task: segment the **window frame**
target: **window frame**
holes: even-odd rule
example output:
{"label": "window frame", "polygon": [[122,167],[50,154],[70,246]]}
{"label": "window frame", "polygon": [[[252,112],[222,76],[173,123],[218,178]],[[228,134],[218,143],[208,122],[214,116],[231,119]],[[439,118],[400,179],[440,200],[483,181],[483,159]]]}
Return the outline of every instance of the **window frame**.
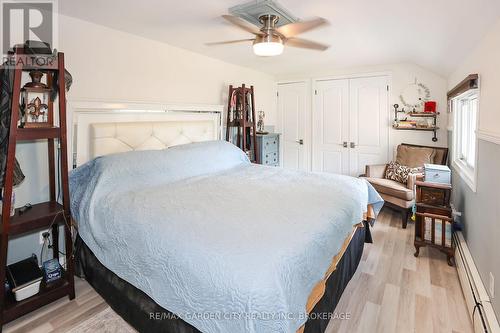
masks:
{"label": "window frame", "polygon": [[[476,192],[477,181],[478,149],[478,140],[477,135],[479,123],[480,97],[479,89],[475,88],[476,89],[470,89],[452,98],[450,102],[453,114],[453,136],[452,159],[452,165],[455,170],[469,187],[470,187],[473,192]],[[468,132],[468,134],[473,133],[473,137],[465,138],[468,142],[465,148],[466,153],[463,157],[464,148],[463,150],[463,126],[462,121],[469,121],[474,120],[472,124],[468,124],[469,126],[473,126],[472,131]],[[467,100],[469,108],[472,100],[476,100],[475,118],[469,114],[465,118],[463,109],[457,105]],[[470,156],[469,156],[472,146],[474,150],[473,165],[470,162]],[[472,138],[475,142],[470,142]]]}

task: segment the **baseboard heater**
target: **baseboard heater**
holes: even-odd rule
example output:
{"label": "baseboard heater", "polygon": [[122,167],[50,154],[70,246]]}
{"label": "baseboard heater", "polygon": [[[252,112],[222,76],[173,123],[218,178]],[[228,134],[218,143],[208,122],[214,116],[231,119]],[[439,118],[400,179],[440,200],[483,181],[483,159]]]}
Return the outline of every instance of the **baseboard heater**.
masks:
{"label": "baseboard heater", "polygon": [[457,231],[454,235],[456,247],[455,258],[457,268],[460,282],[466,302],[468,311],[473,324],[474,333],[500,333],[500,329],[499,324],[491,304],[491,302],[471,255],[462,233]]}

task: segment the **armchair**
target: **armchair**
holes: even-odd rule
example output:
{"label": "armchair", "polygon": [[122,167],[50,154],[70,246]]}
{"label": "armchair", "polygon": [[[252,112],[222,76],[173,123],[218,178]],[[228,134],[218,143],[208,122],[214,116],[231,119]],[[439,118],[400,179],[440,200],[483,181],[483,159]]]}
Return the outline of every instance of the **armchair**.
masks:
{"label": "armchair", "polygon": [[[385,201],[385,206],[398,211],[402,213],[402,227],[406,229],[408,220],[410,216],[414,202],[414,188],[416,180],[422,180],[423,175],[419,173],[410,174],[406,185],[389,179],[385,179],[385,173],[387,164],[379,165],[366,165],[365,177],[378,192]],[[447,162],[448,148],[423,146],[402,143],[397,148],[396,157],[396,161],[403,165],[414,167],[423,167],[424,163],[440,164],[443,165]]]}

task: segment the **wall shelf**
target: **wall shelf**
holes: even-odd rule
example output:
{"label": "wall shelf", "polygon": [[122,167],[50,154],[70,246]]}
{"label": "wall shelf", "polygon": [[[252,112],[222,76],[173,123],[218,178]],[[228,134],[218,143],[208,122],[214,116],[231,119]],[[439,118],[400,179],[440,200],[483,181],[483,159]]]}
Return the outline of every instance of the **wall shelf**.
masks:
{"label": "wall shelf", "polygon": [[[16,301],[12,291],[1,286],[0,291],[0,333],[2,329],[2,325],[58,299],[68,296],[70,300],[75,299],[74,278],[73,251],[69,193],[66,127],[66,89],[64,58],[64,53],[57,53],[57,57],[53,60],[53,67],[40,69],[44,73],[49,90],[42,88],[42,92],[51,91],[57,79],[58,113],[58,127],[52,118],[54,103],[50,98],[47,103],[48,117],[45,127],[28,127],[20,128],[18,123],[21,113],[20,107],[26,107],[21,101],[21,92],[25,93],[25,88],[21,86],[23,72],[31,72],[32,67],[16,66],[13,70],[13,85],[11,91],[4,91],[5,87],[0,81],[0,91],[9,94],[10,106],[10,123],[7,148],[1,216],[0,269],[0,280],[3,284],[6,280],[6,271],[9,241],[17,235],[32,233],[41,229],[49,229],[52,239],[53,259],[59,260],[59,225],[64,225],[65,258],[66,266],[60,279],[52,283],[46,284],[43,280],[38,293],[24,300]],[[14,182],[16,143],[25,140],[42,140],[46,140],[47,148],[48,176],[49,201],[35,204],[27,211],[20,215],[20,210],[16,208],[14,216],[10,217]],[[20,58],[33,56],[25,54],[23,47],[16,47],[15,52],[9,55],[10,60]],[[56,181],[60,177],[61,198],[63,203],[57,202]],[[30,92],[38,92],[34,88],[30,88]],[[23,126],[29,125],[27,121]],[[57,139],[58,149],[55,144]],[[60,175],[55,171],[59,170]]]}
{"label": "wall shelf", "polygon": [[435,131],[439,130],[439,127],[411,127],[405,128],[407,127],[401,127],[393,126],[394,129],[399,130],[406,130],[423,131]]}
{"label": "wall shelf", "polygon": [[417,117],[434,118],[441,113],[422,112],[409,112],[411,113],[406,113],[408,116],[413,117]]}
{"label": "wall shelf", "polygon": [[[398,110],[399,105],[395,104],[394,107],[394,122],[392,127],[396,130],[402,130],[425,131],[433,132],[432,142],[438,142],[437,135],[437,130],[439,130],[439,127],[437,127],[437,118],[440,113],[438,112],[416,112],[414,109],[414,112],[407,112],[403,110]],[[432,119],[432,126],[428,126],[426,127],[422,126],[418,126],[417,121],[408,121],[408,117],[413,118],[427,118]],[[397,126],[402,122],[407,122],[415,124],[417,126],[409,127],[401,127]],[[400,119],[397,114],[402,114],[406,117],[404,119]]]}
{"label": "wall shelf", "polygon": [[432,142],[436,142],[438,141],[437,136],[437,130],[439,130],[439,127],[398,127],[398,126],[394,124],[392,127],[396,130],[418,131],[424,131],[433,132]]}

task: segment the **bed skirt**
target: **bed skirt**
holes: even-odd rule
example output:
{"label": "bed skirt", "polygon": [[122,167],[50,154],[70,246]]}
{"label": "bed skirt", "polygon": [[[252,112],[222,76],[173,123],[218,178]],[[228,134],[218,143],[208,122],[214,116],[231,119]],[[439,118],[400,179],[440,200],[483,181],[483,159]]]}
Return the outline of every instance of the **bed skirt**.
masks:
{"label": "bed skirt", "polygon": [[[201,333],[197,329],[157,304],[143,292],[122,279],[102,265],[78,235],[76,242],[76,271],[78,276],[85,278],[88,282],[104,299],[114,311],[140,332],[196,333]],[[366,222],[364,227],[358,228],[338,264],[336,269],[327,280],[324,294],[313,308],[304,328],[304,333],[319,333],[324,332],[330,320],[334,316],[334,312],[344,290],[354,274],[360,262],[365,242],[371,240],[369,227]]]}

